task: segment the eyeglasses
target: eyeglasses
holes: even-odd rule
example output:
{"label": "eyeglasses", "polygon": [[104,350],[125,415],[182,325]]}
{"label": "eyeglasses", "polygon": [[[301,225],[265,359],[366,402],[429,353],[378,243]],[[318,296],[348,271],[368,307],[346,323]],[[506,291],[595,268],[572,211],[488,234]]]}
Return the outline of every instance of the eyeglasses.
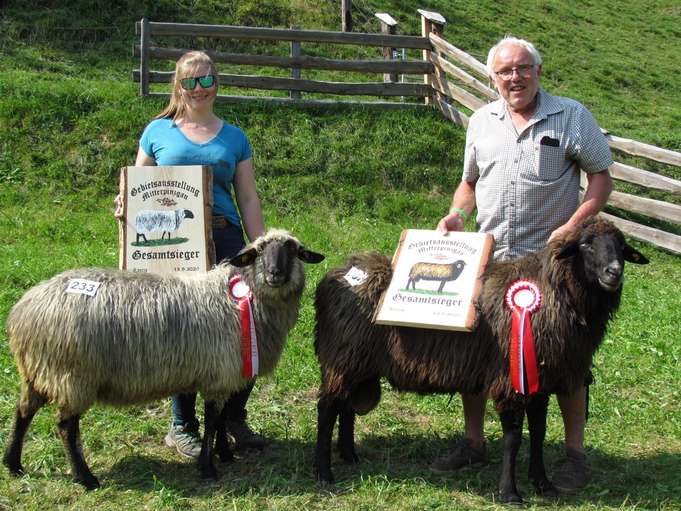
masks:
{"label": "eyeglasses", "polygon": [[205,89],[213,87],[215,83],[215,75],[210,74],[198,77],[189,77],[181,79],[180,82],[181,87],[186,90],[195,90],[197,83],[201,85],[201,87]]}
{"label": "eyeglasses", "polygon": [[494,73],[505,81],[509,80],[513,77],[513,73],[517,72],[519,76],[526,78],[530,76],[533,68],[535,67],[535,64],[523,64],[516,67],[501,70]]}

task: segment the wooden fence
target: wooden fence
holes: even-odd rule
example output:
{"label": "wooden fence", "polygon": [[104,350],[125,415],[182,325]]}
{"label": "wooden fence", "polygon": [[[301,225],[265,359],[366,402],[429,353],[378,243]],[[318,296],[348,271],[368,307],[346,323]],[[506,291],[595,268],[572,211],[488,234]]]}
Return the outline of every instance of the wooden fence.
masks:
{"label": "wooden fence", "polygon": [[[135,55],[140,56],[140,69],[133,71],[133,79],[140,82],[140,94],[147,96],[168,96],[164,94],[150,92],[149,83],[170,83],[173,72],[154,71],[149,68],[151,59],[176,60],[187,49],[152,47],[151,36],[181,36],[223,38],[242,40],[287,41],[291,43],[290,56],[271,56],[220,52],[204,49],[216,63],[291,69],[291,77],[280,77],[255,75],[219,74],[219,83],[224,86],[254,89],[288,91],[289,97],[238,96],[220,95],[218,100],[234,102],[257,99],[261,101],[314,105],[335,103],[339,100],[309,100],[301,98],[301,93],[389,97],[410,97],[423,98],[432,94],[428,84],[385,82],[382,75],[424,74],[429,75],[434,72],[434,65],[422,60],[382,59],[332,59],[302,55],[301,46],[302,42],[356,45],[385,48],[429,49],[431,44],[426,37],[385,34],[351,33],[305,30],[151,22],[144,19],[136,24],[137,33],[140,37],[140,45],[134,48]],[[308,69],[381,74],[381,82],[334,82],[304,79],[299,74],[300,69]],[[347,103],[368,104],[390,108],[406,106],[400,101],[343,101]]]}
{"label": "wooden fence", "polygon": [[[168,97],[168,93],[151,92],[149,85],[153,83],[170,83],[173,72],[150,70],[150,59],[176,61],[187,49],[152,46],[151,38],[174,36],[221,38],[243,40],[290,41],[290,56],[277,56],[229,53],[204,49],[216,63],[290,69],[291,78],[254,75],[219,74],[219,83],[224,86],[265,90],[288,91],[287,97],[218,95],[220,101],[239,102],[252,100],[303,105],[328,105],[342,103],[370,105],[382,108],[403,108],[407,106],[431,105],[439,109],[446,118],[464,127],[468,124],[468,111],[474,111],[497,97],[496,91],[490,87],[485,65],[441,37],[446,21],[437,13],[419,9],[422,21],[422,36],[394,35],[396,21],[384,12],[377,16],[382,22],[382,32],[377,34],[307,30],[151,22],[145,19],[135,25],[141,44],[134,47],[135,54],[140,57],[140,68],[133,71],[133,80],[140,82],[140,95]],[[681,226],[681,205],[615,191],[607,202],[611,207]],[[681,181],[616,161],[610,168],[611,175],[616,180],[681,196]],[[300,43],[322,43],[382,47],[384,59],[331,59],[303,55]],[[632,155],[681,168],[681,153],[663,149],[647,144],[615,136],[604,131],[615,156],[619,154]],[[602,212],[632,238],[650,243],[681,255],[681,236]],[[367,73],[383,75],[381,82],[333,82],[300,78],[302,69],[324,70]],[[317,93],[335,95],[378,96],[379,100],[341,101],[334,99],[303,99],[302,93]],[[422,60],[396,58],[396,49],[422,50]],[[423,75],[422,83],[404,83],[395,81],[401,75]],[[419,98],[421,103],[407,103],[399,100],[387,101],[386,97],[400,98],[411,97]]]}

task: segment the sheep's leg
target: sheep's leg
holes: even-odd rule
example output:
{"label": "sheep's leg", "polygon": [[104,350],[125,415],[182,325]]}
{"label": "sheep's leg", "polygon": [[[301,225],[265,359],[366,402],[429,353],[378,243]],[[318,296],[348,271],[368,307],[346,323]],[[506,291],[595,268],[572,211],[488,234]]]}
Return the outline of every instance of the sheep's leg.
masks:
{"label": "sheep's leg", "polygon": [[347,401],[343,401],[339,407],[338,449],[341,457],[346,463],[356,463],[360,460],[355,451],[354,434],[355,412]]}
{"label": "sheep's leg", "polygon": [[318,406],[317,442],[315,456],[315,474],[318,481],[330,484],[334,483],[334,477],[331,470],[331,446],[333,430],[339,412],[337,399],[323,397],[319,399]]}
{"label": "sheep's leg", "polygon": [[445,280],[442,280],[440,284],[438,289],[438,293],[442,293],[444,287],[446,282]]}
{"label": "sheep's leg", "polygon": [[83,455],[79,426],[80,415],[69,415],[61,411],[58,425],[59,433],[70,460],[74,481],[80,483],[88,490],[94,490],[100,486],[98,479],[92,473],[89,468]]}
{"label": "sheep's leg", "polygon": [[507,410],[500,413],[500,417],[503,431],[503,441],[504,451],[499,486],[499,500],[504,503],[522,503],[522,499],[517,489],[515,471],[517,454],[521,443],[522,428],[524,416],[524,411]]}
{"label": "sheep's leg", "polygon": [[234,456],[229,444],[226,425],[227,419],[227,407],[225,403],[216,424],[216,431],[215,450],[221,462],[233,462]]}
{"label": "sheep's leg", "polygon": [[548,395],[539,395],[531,399],[526,410],[528,421],[530,440],[530,449],[529,478],[535,488],[537,494],[549,497],[558,497],[558,492],[547,477],[544,462],[543,448],[546,431],[546,420],[549,397]]}
{"label": "sheep's leg", "polygon": [[16,406],[14,422],[3,458],[3,462],[11,474],[17,476],[23,474],[24,470],[21,464],[21,458],[25,434],[33,418],[37,412],[46,402],[45,398],[36,392],[30,384],[23,382],[21,389],[21,396]]}
{"label": "sheep's leg", "polygon": [[218,474],[213,462],[213,443],[215,438],[216,428],[216,424],[219,415],[216,402],[206,400],[204,408],[204,417],[205,421],[204,434],[201,450],[198,461],[199,470],[203,478],[209,478],[218,479]]}

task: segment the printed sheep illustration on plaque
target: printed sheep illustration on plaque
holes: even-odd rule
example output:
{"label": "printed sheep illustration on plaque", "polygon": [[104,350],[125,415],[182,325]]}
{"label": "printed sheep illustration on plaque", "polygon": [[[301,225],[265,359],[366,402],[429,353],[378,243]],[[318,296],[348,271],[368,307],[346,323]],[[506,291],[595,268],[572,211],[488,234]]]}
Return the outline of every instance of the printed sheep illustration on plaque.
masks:
{"label": "printed sheep illustration on plaque", "polygon": [[445,284],[455,280],[460,276],[466,264],[463,260],[458,260],[454,262],[445,264],[441,263],[433,263],[417,262],[411,267],[406,287],[407,291],[411,285],[413,290],[416,290],[416,283],[422,280],[430,280],[441,281],[437,292],[442,293]]}
{"label": "printed sheep illustration on plaque", "polygon": [[149,210],[140,210],[135,217],[136,243],[140,243],[140,236],[146,244],[147,240],[146,234],[161,232],[161,239],[162,241],[167,233],[169,241],[170,235],[178,229],[185,218],[194,218],[192,211],[188,209],[178,209],[169,211]]}

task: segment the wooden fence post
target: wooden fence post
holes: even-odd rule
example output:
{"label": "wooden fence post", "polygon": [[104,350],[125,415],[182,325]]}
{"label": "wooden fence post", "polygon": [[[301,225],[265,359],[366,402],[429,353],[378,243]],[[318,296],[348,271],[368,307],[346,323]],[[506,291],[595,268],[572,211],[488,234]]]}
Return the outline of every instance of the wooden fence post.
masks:
{"label": "wooden fence post", "polygon": [[[382,33],[392,35],[396,34],[396,30],[398,22],[387,13],[376,13],[375,16],[380,20]],[[397,49],[390,47],[384,47],[382,48],[384,60],[391,60],[396,58]],[[396,73],[384,73],[384,82],[398,82],[398,77]]]}
{"label": "wooden fence post", "polygon": [[351,32],[353,23],[352,20],[352,0],[341,0],[341,12],[342,28],[342,32]]}
{"label": "wooden fence post", "polygon": [[[301,45],[300,41],[291,41],[291,58],[299,58],[301,55]],[[295,79],[301,79],[301,68],[291,67],[291,77]],[[298,90],[289,90],[290,98],[296,100],[301,100],[301,92]],[[300,27],[296,26],[291,26],[292,30],[296,30]]]}
{"label": "wooden fence post", "polygon": [[149,22],[147,18],[143,16],[140,26],[140,96],[149,96],[149,49],[150,43]]}
{"label": "wooden fence post", "polygon": [[[418,11],[421,15],[422,23],[422,36],[428,38],[430,33],[434,33],[440,36],[442,36],[446,22],[446,19],[441,15],[439,13],[418,9]],[[424,74],[424,84],[432,86],[432,76],[428,74]],[[430,62],[430,54],[432,50],[423,50],[423,60]],[[432,97],[425,97],[425,104],[432,104]],[[436,68],[436,74],[438,71],[437,66]]]}

